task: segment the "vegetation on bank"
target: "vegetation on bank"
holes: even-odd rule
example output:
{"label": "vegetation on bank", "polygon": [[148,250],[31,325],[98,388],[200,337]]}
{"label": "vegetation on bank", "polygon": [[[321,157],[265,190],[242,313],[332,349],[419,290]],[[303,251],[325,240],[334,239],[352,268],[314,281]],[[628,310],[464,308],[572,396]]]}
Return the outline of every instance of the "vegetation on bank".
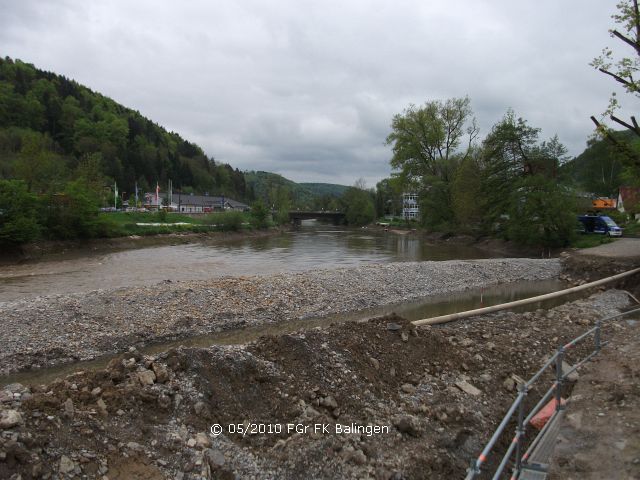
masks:
{"label": "vegetation on bank", "polygon": [[232,211],[208,214],[194,218],[189,216],[164,211],[154,212],[99,212],[99,200],[92,190],[81,180],[69,182],[62,193],[37,196],[30,192],[25,182],[20,180],[0,180],[0,246],[13,247],[40,239],[66,239],[127,236],[132,235],[148,235],[181,232],[237,231],[257,228],[262,229],[273,225],[265,208],[258,202],[251,213]]}

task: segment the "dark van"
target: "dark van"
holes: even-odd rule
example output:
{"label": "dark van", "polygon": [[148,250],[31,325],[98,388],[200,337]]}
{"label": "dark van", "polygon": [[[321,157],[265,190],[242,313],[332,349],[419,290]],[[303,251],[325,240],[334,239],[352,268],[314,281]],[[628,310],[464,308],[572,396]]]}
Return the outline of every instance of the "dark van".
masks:
{"label": "dark van", "polygon": [[605,234],[612,237],[622,235],[622,230],[609,216],[584,215],[580,215],[578,219],[581,225],[581,233],[592,233]]}

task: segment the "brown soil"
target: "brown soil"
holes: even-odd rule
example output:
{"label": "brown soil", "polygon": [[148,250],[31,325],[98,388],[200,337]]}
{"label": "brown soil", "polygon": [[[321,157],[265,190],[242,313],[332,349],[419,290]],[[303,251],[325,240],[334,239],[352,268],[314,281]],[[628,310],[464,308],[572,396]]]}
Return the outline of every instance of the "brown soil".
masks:
{"label": "brown soil", "polygon": [[[476,456],[515,397],[514,386],[507,381],[514,374],[527,379],[556,347],[585,330],[593,321],[627,299],[622,292],[612,292],[551,310],[519,314],[508,312],[446,326],[416,329],[400,317],[386,317],[363,323],[346,323],[300,333],[266,337],[246,346],[216,346],[205,349],[177,349],[152,357],[143,357],[135,350],[112,361],[107,369],[76,374],[44,386],[29,388],[13,385],[0,391],[0,410],[19,412],[23,422],[0,431],[0,478],[72,478],[161,478],[307,478],[445,479],[463,477],[470,460]],[[284,425],[282,433],[244,435],[229,432],[229,424]],[[335,432],[336,425],[386,425],[388,432],[377,434]],[[532,404],[553,379],[550,371],[539,388],[530,395]],[[287,432],[287,423],[311,426],[306,433]],[[226,432],[219,437],[206,436],[213,424],[221,424]],[[478,389],[477,394],[464,392],[456,384],[464,380]],[[314,424],[327,424],[330,433],[312,433]]]}

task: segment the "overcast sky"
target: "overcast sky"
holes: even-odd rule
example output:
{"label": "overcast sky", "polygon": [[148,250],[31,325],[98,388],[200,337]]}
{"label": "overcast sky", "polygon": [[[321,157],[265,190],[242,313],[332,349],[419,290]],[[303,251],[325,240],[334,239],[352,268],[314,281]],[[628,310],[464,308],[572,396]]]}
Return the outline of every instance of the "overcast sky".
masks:
{"label": "overcast sky", "polygon": [[624,51],[608,34],[617,0],[326,0],[318,1],[288,0],[110,1],[62,0],[56,1],[0,0],[0,55],[17,58],[68,77],[106,95],[203,147],[207,154],[243,170],[268,170],[298,181],[352,184],[362,176],[370,187],[389,174],[390,147],[384,144],[392,117],[412,103],[469,95],[483,138],[509,107],[541,131],[545,139],[557,133],[572,155],[579,155],[593,129],[588,116],[604,111],[614,83],[587,65],[607,44]]}

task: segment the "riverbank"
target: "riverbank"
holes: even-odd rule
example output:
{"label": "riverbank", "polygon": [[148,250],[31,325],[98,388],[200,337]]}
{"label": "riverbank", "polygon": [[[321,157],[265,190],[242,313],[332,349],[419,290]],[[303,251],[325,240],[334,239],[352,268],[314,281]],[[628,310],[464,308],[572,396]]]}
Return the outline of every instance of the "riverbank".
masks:
{"label": "riverbank", "polygon": [[[106,369],[82,372],[33,388],[15,384],[0,390],[0,478],[76,478],[128,480],[255,478],[260,479],[439,479],[462,478],[470,462],[480,452],[516,395],[516,378],[529,378],[557,347],[588,329],[598,318],[615,313],[630,304],[626,293],[613,290],[544,311],[520,313],[504,312],[437,327],[414,328],[401,317],[388,317],[365,322],[350,322],[307,332],[265,337],[247,345],[176,349],[153,356],[144,356],[134,349],[110,362]],[[553,371],[546,372],[530,393],[532,405],[554,380]],[[488,267],[468,262],[467,269],[488,272]],[[511,439],[511,432],[497,445],[504,452]],[[622,321],[615,326],[623,335],[631,327]],[[494,466],[500,455],[492,454],[487,463]],[[211,435],[212,426],[219,426],[218,435]],[[611,338],[607,328],[602,339]]]}
{"label": "riverbank", "polygon": [[407,301],[438,294],[458,292],[471,288],[519,281],[557,278],[562,270],[558,259],[486,259],[470,261],[409,262],[367,265],[358,267],[261,276],[227,277],[205,281],[167,282],[148,287],[102,290],[79,294],[46,296],[0,303],[0,317],[4,318],[0,333],[0,372],[5,373],[92,358],[109,353],[115,353],[168,339],[183,338],[231,329],[346,312]]}
{"label": "riverbank", "polygon": [[259,238],[279,235],[290,230],[287,226],[263,230],[255,230],[208,232],[181,232],[143,236],[131,236],[77,240],[42,241],[26,244],[19,248],[0,252],[0,266],[14,264],[26,261],[57,259],[72,256],[76,257],[88,254],[117,252],[123,250],[194,243],[204,243],[213,244],[238,241],[247,238]]}

